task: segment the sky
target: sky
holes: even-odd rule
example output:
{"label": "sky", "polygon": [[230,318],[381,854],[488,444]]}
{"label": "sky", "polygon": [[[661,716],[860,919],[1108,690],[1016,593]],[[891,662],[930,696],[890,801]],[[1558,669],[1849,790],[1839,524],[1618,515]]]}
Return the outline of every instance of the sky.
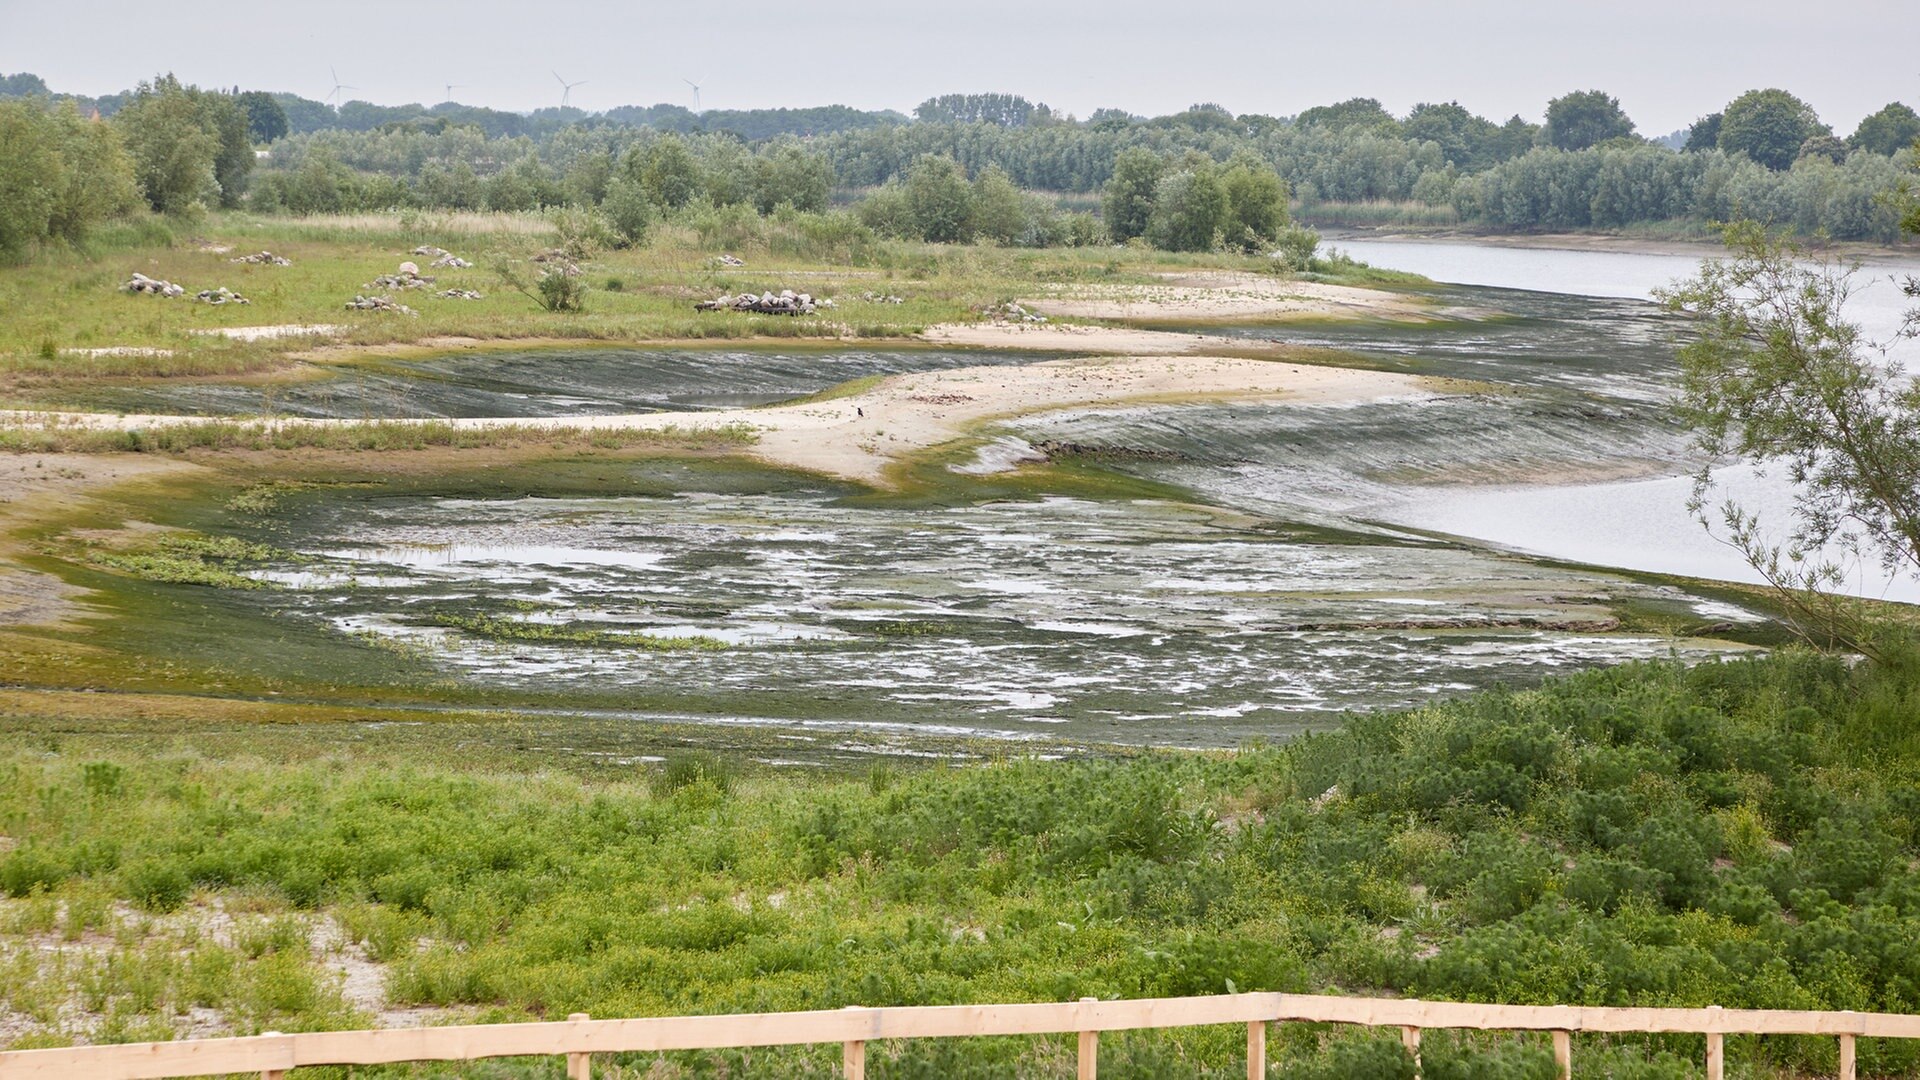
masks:
{"label": "sky", "polygon": [[575,82],[570,103],[592,111],[625,104],[693,103],[692,79],[707,109],[842,104],[905,111],[936,93],[1014,92],[1082,117],[1103,106],[1154,116],[1210,100],[1239,113],[1285,114],[1355,96],[1374,96],[1400,115],[1417,102],[1454,100],[1497,121],[1516,113],[1537,121],[1550,97],[1594,87],[1616,95],[1643,135],[1662,136],[1755,87],[1779,86],[1807,99],[1841,135],[1890,100],[1920,104],[1917,0],[1658,0],[1571,3],[1558,0],[1321,0],[1317,4],[1231,0],[916,3],[911,0],[810,0],[796,4],[690,0],[662,4],[613,0],[331,0],[321,3],[268,0],[209,8],[138,0],[0,0],[0,73],[36,72],[57,91],[100,95],[166,70],[192,83],[327,96],[337,78],[355,88],[343,96],[387,104],[441,101],[450,82],[456,101],[520,111],[560,103],[556,72]]}

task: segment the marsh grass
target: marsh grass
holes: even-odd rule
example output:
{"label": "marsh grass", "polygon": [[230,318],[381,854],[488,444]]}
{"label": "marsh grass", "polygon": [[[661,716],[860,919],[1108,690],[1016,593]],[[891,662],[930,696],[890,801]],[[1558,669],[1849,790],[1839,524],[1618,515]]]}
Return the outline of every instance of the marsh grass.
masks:
{"label": "marsh grass", "polygon": [[[81,734],[0,750],[0,817],[16,846],[0,859],[6,1007],[29,1040],[88,1039],[175,1028],[183,1001],[201,995],[230,1026],[343,1024],[355,1018],[314,974],[300,931],[328,918],[386,971],[387,1005],[501,1020],[587,1011],[599,1016],[1276,990],[1390,993],[1459,1000],[1902,1010],[1913,969],[1902,950],[1920,931],[1920,770],[1905,743],[1840,738],[1906,726],[1920,703],[1920,681],[1906,671],[1790,652],[1698,667],[1642,663],[1396,715],[1355,716],[1339,732],[1232,753],[889,770],[884,777],[735,771],[741,759],[681,753],[583,776],[470,753],[451,740],[438,756],[359,756],[346,743],[300,754],[208,756],[185,728],[159,753]],[[875,1047],[887,1076],[1048,1075],[1071,1056],[1062,1039],[1010,1039]],[[1275,1067],[1285,1075],[1367,1080],[1411,1075],[1393,1037],[1290,1024],[1275,1034]],[[1101,1055],[1125,1076],[1226,1076],[1239,1066],[1242,1032],[1224,1028],[1113,1037]],[[1428,1076],[1545,1076],[1551,1060],[1539,1036],[1435,1035],[1425,1050]],[[1696,1036],[1582,1039],[1580,1058],[1616,1077],[1677,1078],[1700,1051]],[[1831,1039],[1737,1040],[1734,1066],[1756,1078],[1831,1071]],[[232,902],[256,918],[197,961],[168,927]],[[109,936],[126,959],[110,966],[52,962],[28,947],[77,919],[82,942]],[[714,1075],[744,1063],[740,1052],[617,1059],[628,1075]],[[753,1051],[753,1069],[805,1076],[832,1060],[823,1050]],[[1920,1064],[1909,1044],[1862,1042],[1868,1074],[1902,1074]],[[536,1075],[537,1066],[502,1063],[494,1076]]]}
{"label": "marsh grass", "polygon": [[469,449],[549,446],[558,449],[577,446],[611,449],[641,448],[682,451],[734,449],[755,443],[758,434],[746,424],[640,429],[525,423],[459,425],[439,420],[407,421],[278,422],[267,420],[187,420],[126,429],[24,415],[21,419],[0,421],[0,451],[92,453],[126,452],[177,453],[200,450],[285,451],[307,449],[351,451],[393,451],[438,448]]}
{"label": "marsh grass", "polygon": [[[360,214],[305,219],[217,213],[192,226],[193,239],[129,227],[104,233],[87,253],[49,252],[29,265],[0,269],[0,393],[24,401],[98,380],[195,377],[257,377],[286,370],[316,339],[236,340],[211,333],[226,327],[333,325],[346,344],[374,346],[456,337],[492,340],[555,338],[588,341],[863,339],[911,336],[934,324],[973,320],[983,309],[1015,299],[1038,282],[1148,282],[1156,272],[1203,268],[1277,272],[1275,260],[1224,254],[1172,254],[1132,248],[1023,249],[881,240],[846,230],[841,219],[710,211],[662,224],[641,248],[595,251],[585,265],[594,280],[618,278],[622,288],[591,290],[581,313],[547,313],[496,282],[485,261],[494,248],[559,242],[552,219],[535,215]],[[424,270],[439,279],[432,289],[402,290],[398,297],[418,312],[417,318],[343,309],[378,274],[389,273],[422,242],[447,248],[479,264],[468,270]],[[793,288],[839,299],[837,308],[804,318],[693,312],[692,303],[727,291]],[[222,284],[249,296],[250,306],[219,306],[121,293],[117,288],[134,270],[198,289]],[[233,254],[265,249],[291,258],[291,267],[234,265]],[[486,295],[481,301],[443,300],[431,294],[447,288],[475,289]],[[722,268],[713,261],[723,250],[747,259],[746,267]],[[902,296],[903,304],[875,304],[860,299],[867,291]],[[78,355],[85,349],[151,349],[152,354]]]}
{"label": "marsh grass", "polygon": [[595,627],[440,611],[433,616],[434,624],[493,641],[575,645],[648,651],[718,651],[728,647],[726,642],[707,635],[662,635],[636,630],[612,630]]}

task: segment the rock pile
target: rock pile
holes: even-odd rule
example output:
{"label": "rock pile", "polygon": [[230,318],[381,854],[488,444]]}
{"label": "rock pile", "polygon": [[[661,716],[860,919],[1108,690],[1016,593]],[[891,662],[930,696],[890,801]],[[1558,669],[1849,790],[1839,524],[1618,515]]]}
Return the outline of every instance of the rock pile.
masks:
{"label": "rock pile", "polygon": [[835,305],[831,299],[823,298],[817,300],[807,293],[797,293],[791,290],[783,290],[779,293],[765,292],[761,294],[744,293],[737,296],[727,295],[694,304],[697,311],[718,311],[725,310],[794,316],[813,313],[819,308],[831,308]]}
{"label": "rock pile", "polygon": [[451,268],[458,269],[471,268],[474,264],[455,255],[443,248],[424,244],[412,250],[411,254],[430,257],[434,260],[430,265],[431,268]]}
{"label": "rock pile", "polygon": [[893,295],[867,292],[862,294],[862,299],[867,302],[885,304],[904,304],[905,298]]}
{"label": "rock pile", "polygon": [[714,260],[718,265],[728,267],[743,267],[746,265],[745,261],[729,254],[723,253]]}
{"label": "rock pile", "polygon": [[417,314],[413,310],[385,296],[368,296],[358,295],[344,306],[349,310],[357,310],[390,312],[413,316]]}
{"label": "rock pile", "polygon": [[249,299],[224,287],[220,287],[213,289],[203,290],[194,295],[193,299],[198,302],[204,302],[212,305],[235,304],[245,305],[250,303]]}
{"label": "rock pile", "polygon": [[264,250],[257,253],[230,259],[229,262],[237,264],[249,264],[279,266],[289,266],[293,263],[288,259]]}
{"label": "rock pile", "polygon": [[1028,310],[1018,303],[1010,302],[996,307],[990,307],[984,310],[985,315],[995,321],[1021,322],[1043,324],[1049,322],[1048,317]]}
{"label": "rock pile", "polygon": [[371,289],[403,290],[408,289],[423,288],[434,284],[437,278],[418,275],[417,268],[409,269],[413,264],[402,264],[400,271],[394,274],[380,275],[364,287]]}
{"label": "rock pile", "polygon": [[171,298],[185,295],[185,288],[169,281],[150,278],[136,271],[128,281],[121,286],[122,290],[138,294],[154,295]]}
{"label": "rock pile", "polygon": [[438,297],[446,299],[480,300],[484,298],[482,293],[475,290],[465,289],[448,289],[437,294]]}

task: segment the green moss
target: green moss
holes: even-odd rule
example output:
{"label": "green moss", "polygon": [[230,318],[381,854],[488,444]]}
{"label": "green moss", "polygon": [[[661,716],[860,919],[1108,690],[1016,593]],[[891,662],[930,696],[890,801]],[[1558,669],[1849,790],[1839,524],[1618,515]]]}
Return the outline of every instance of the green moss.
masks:
{"label": "green moss", "polygon": [[495,641],[529,642],[659,651],[722,650],[728,647],[725,641],[706,635],[663,636],[640,631],[621,631],[537,622],[528,620],[442,612],[433,616],[434,624]]}

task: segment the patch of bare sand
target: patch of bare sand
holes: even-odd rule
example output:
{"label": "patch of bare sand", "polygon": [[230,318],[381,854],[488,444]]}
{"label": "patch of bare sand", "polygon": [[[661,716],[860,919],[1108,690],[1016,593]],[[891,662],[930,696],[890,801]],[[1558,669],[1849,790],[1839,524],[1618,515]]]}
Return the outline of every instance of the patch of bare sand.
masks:
{"label": "patch of bare sand", "polygon": [[921,336],[923,340],[949,346],[1055,351],[1082,354],[1168,355],[1243,350],[1256,343],[1220,336],[1126,328],[1049,323],[982,322],[938,325],[928,328]]}
{"label": "patch of bare sand", "polygon": [[[884,486],[893,464],[964,436],[981,424],[1003,418],[1093,406],[1238,399],[1314,403],[1362,401],[1438,392],[1439,385],[1419,377],[1395,373],[1213,356],[1066,358],[1017,367],[976,367],[897,375],[848,397],[760,409],[699,414],[699,424],[747,424],[758,432],[758,441],[744,451],[769,462]],[[686,414],[658,413],[635,416],[577,417],[533,422],[590,428],[649,429],[688,425]],[[484,424],[488,421],[456,420],[455,425]]]}
{"label": "patch of bare sand", "polygon": [[55,509],[70,509],[91,496],[93,491],[119,483],[199,468],[181,461],[134,454],[98,455],[21,454],[0,456],[0,626],[58,624],[73,612],[77,590],[54,576],[20,566],[15,559],[25,551],[15,532],[38,514]]}
{"label": "patch of bare sand", "polygon": [[1308,318],[1422,320],[1433,318],[1433,310],[1421,298],[1383,290],[1299,281],[1248,272],[1206,271],[1162,275],[1162,282],[1150,285],[1092,284],[1066,285],[1019,303],[1047,315],[1084,318],[1187,321]]}
{"label": "patch of bare sand", "polygon": [[[1244,399],[1310,403],[1351,402],[1452,391],[1453,383],[1397,373],[1219,356],[1166,355],[1059,359],[1019,367],[985,366],[896,375],[849,396],[759,409],[711,412],[540,418],[471,418],[437,422],[474,429],[503,424],[567,430],[703,430],[743,425],[756,432],[757,442],[741,451],[772,463],[884,486],[891,466],[930,448],[961,438],[983,423],[1009,417],[1092,406]],[[202,422],[200,417],[81,413],[19,415],[26,422],[73,425],[103,430],[157,427]],[[292,418],[258,422],[287,427],[352,423]]]}

